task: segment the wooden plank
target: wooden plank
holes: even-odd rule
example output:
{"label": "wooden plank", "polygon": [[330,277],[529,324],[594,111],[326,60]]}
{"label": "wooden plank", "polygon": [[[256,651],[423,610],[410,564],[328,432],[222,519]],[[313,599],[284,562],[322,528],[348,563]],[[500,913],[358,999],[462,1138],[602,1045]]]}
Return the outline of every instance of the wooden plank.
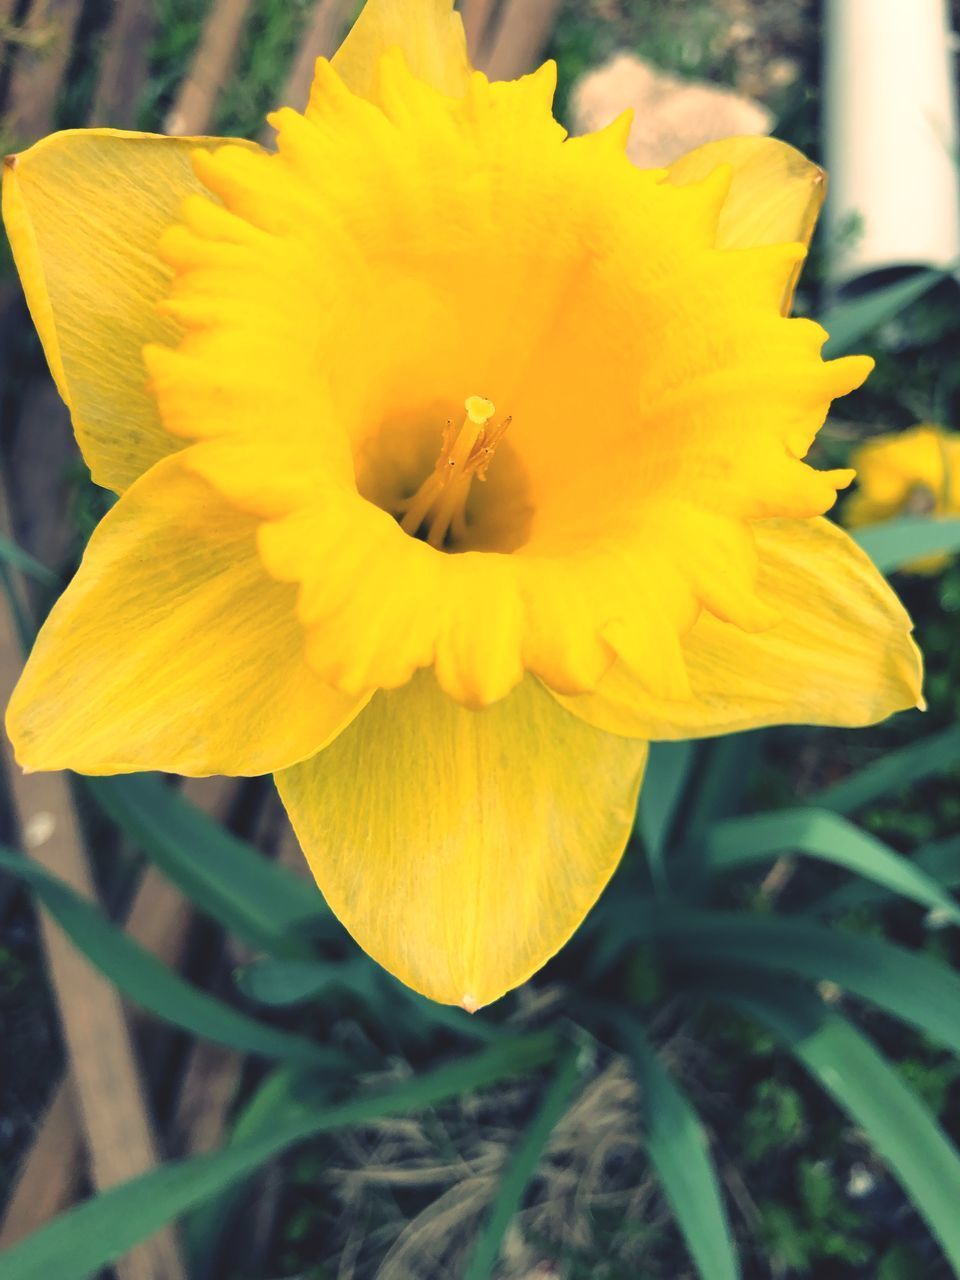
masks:
{"label": "wooden plank", "polygon": [[354,0],[316,0],[296,57],[279,103],[303,111],[307,104],[317,58],[333,56],[346,32],[347,24],[355,9]]}
{"label": "wooden plank", "polygon": [[217,98],[233,67],[240,39],[252,5],[251,0],[214,0],[207,17],[193,61],[165,123],[165,130],[168,134],[182,136],[205,133],[209,130]]}
{"label": "wooden plank", "polygon": [[[157,1164],[156,1151],[125,1015],[118,992],[85,960],[42,909],[38,911],[38,922],[53,992],[59,1013],[94,1186],[101,1189],[148,1171]],[[26,774],[15,765],[6,735],[0,735],[13,806],[25,854],[92,902],[96,895],[65,774],[56,773]],[[175,1234],[169,1229],[140,1245],[116,1265],[120,1280],[179,1280],[183,1275]],[[6,705],[22,665],[19,642],[8,606],[0,606],[0,698]],[[6,495],[0,485],[0,530],[9,535]]]}
{"label": "wooden plank", "polygon": [[137,112],[148,74],[150,48],[155,26],[155,5],[153,0],[115,0],[112,18],[105,34],[103,49],[89,122],[93,126],[108,126],[120,128],[134,128],[137,122]]}
{"label": "wooden plank", "polygon": [[84,1165],[85,1148],[77,1101],[68,1075],[57,1086],[39,1125],[32,1145],[18,1172],[0,1229],[0,1253],[33,1232],[72,1203],[79,1188]]}
{"label": "wooden plank", "polygon": [[[59,1084],[38,1128],[34,1143],[22,1164],[0,1228],[0,1251],[30,1234],[73,1202],[83,1164],[84,1149],[83,1134],[73,1085],[68,1075]],[[126,923],[127,930],[138,942],[169,966],[176,964],[184,948],[191,916],[190,906],[177,889],[152,867],[148,867],[142,878]]]}
{"label": "wooden plank", "polygon": [[480,66],[480,60],[489,41],[493,25],[492,20],[496,5],[495,0],[464,0],[461,9],[469,55],[474,65]]}
{"label": "wooden plank", "polygon": [[[27,1236],[73,1202],[83,1164],[83,1136],[72,1084],[68,1077],[60,1083],[38,1129],[36,1139],[22,1165],[0,1229],[0,1251]],[[192,913],[191,906],[181,893],[152,866],[146,868],[126,920],[127,933],[168,966],[176,966],[185,950]],[[188,780],[183,790],[187,797],[213,816],[223,817],[230,804],[237,783],[230,779]]]}
{"label": "wooden plank", "polygon": [[501,80],[513,79],[531,70],[547,43],[562,0],[504,0],[499,22],[488,51],[484,52],[478,64],[491,79]]}
{"label": "wooden plank", "polygon": [[176,1156],[207,1153],[221,1146],[242,1076],[244,1057],[240,1052],[205,1040],[196,1044],[190,1051],[183,1077],[169,1139],[171,1151]]}
{"label": "wooden plank", "polygon": [[3,132],[19,147],[32,143],[49,131],[53,123],[57,101],[72,51],[73,42],[83,9],[83,0],[33,0],[22,29],[24,38],[18,43],[9,80]]}
{"label": "wooden plank", "polygon": [[[53,990],[57,1002],[89,1154],[93,1184],[100,1189],[127,1180],[156,1166],[157,1156],[125,1015],[117,992],[75,949],[45,912],[38,917]],[[89,900],[96,898],[65,775],[54,773],[25,774],[13,765],[9,773],[14,804],[27,855]],[[174,1235],[168,1230],[133,1250],[117,1267],[124,1280],[166,1280],[183,1275]],[[7,609],[3,609],[0,682],[5,703],[19,668],[17,647]]]}
{"label": "wooden plank", "polygon": [[[0,80],[2,80],[4,73],[14,54],[20,29],[15,20],[18,7],[18,0],[0,0]],[[2,101],[0,101],[0,118],[2,118]]]}
{"label": "wooden plank", "polygon": [[[169,1136],[170,1149],[175,1155],[199,1154],[214,1150],[221,1144],[243,1072],[244,1056],[233,1049],[201,1040],[190,1047]],[[214,817],[225,818],[242,782],[234,778],[212,777],[186,780],[183,790],[184,797]],[[239,959],[231,959],[231,969]]]}

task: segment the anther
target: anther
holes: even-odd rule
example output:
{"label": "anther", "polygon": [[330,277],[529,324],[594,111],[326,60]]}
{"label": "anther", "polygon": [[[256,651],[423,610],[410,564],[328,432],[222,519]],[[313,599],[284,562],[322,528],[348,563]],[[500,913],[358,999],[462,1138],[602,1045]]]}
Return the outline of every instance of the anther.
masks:
{"label": "anther", "polygon": [[510,416],[493,426],[489,425],[496,412],[494,404],[483,396],[471,395],[465,401],[466,416],[459,430],[454,430],[452,421],[448,420],[442,434],[442,448],[434,469],[415,494],[401,505],[401,528],[410,535],[415,535],[424,524],[428,524],[427,542],[438,549],[443,546],[452,527],[455,538],[462,539],[466,533],[466,504],[473,478],[484,481],[495,450],[510,424]]}

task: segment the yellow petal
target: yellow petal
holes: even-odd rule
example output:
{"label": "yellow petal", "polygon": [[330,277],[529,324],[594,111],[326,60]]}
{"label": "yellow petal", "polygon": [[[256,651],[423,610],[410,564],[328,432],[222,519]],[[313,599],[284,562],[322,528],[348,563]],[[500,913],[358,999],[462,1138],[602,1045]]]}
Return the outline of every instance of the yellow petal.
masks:
{"label": "yellow petal", "polygon": [[[730,165],[732,170],[730,189],[721,210],[717,232],[717,246],[722,249],[746,248],[789,242],[808,244],[825,197],[826,184],[824,172],[791,146],[770,137],[738,137],[708,143],[685,155],[669,167],[669,181],[681,186],[704,179],[720,165]],[[784,314],[788,313],[801,267],[798,263],[785,293],[782,308]]]}
{"label": "yellow petal", "polygon": [[106,130],[58,132],[4,163],[3,215],[26,297],[58,389],[70,408],[79,444],[96,482],[120,492],[153,464],[182,445],[165,431],[149,392],[141,352],[145,342],[175,342],[180,329],[156,311],[156,304],[166,293],[172,273],[154,253],[163,229],[177,220],[183,196],[201,189],[191,167],[190,153],[203,139],[171,138]]}
{"label": "yellow petal", "polygon": [[91,774],[157,769],[195,775],[263,773],[287,766],[323,747],[363,704],[334,693],[305,666],[302,631],[295,619],[295,590],[268,578],[256,555],[255,520],[234,510],[204,481],[187,470],[180,455],[163,461],[129,490],[93,534],[78,573],[42,629],[8,708],[7,727],[21,765],[32,770],[68,768]]}
{"label": "yellow petal", "polygon": [[910,635],[911,623],[900,602],[868,558],[845,533],[823,518],[806,521],[773,520],[755,525],[760,562],[758,593],[781,614],[781,621],[766,631],[749,634],[704,612],[683,643],[693,697],[683,702],[651,697],[621,663],[604,678],[595,694],[560,698],[562,704],[599,728],[656,739],[702,737],[778,723],[822,724],[855,727],[878,722],[894,712],[921,704],[921,656]]}
{"label": "yellow petal", "polygon": [[[190,463],[234,503],[265,518],[260,550],[273,577],[302,584],[298,615],[308,634],[308,658],[320,677],[349,694],[407,684],[417,668],[432,665],[445,692],[474,708],[504,697],[527,670],[569,695],[594,688],[617,654],[662,697],[687,692],[679,641],[702,607],[752,630],[773,620],[755,597],[756,557],[747,521],[773,516],[808,517],[827,511],[852,472],[818,473],[802,462],[833,398],[860,384],[870,363],[853,357],[824,365],[820,326],[780,316],[778,304],[803,248],[795,243],[718,251],[713,242],[730,174],[681,188],[633,167],[607,136],[567,140],[551,114],[555,75],[552,65],[520,81],[492,84],[475,75],[462,99],[447,97],[411,74],[396,48],[380,62],[381,110],[348,89],[334,69],[320,61],[309,113],[277,112],[278,154],[227,148],[196,156],[196,169],[220,203],[186,201],[183,226],[165,237],[161,251],[176,273],[168,301],[188,329],[178,349],[149,348],[146,359],[169,431],[201,443]],[[438,462],[446,422],[461,424],[466,400],[480,393],[508,423],[484,483],[474,483],[449,555],[408,536],[401,522]],[[657,359],[649,359],[649,333],[657,333]]]}
{"label": "yellow petal", "polygon": [[333,65],[347,85],[357,94],[372,100],[377,99],[380,58],[391,49],[399,46],[409,68],[415,76],[451,97],[461,97],[465,91],[470,71],[463,25],[459,14],[453,10],[453,0],[367,0],[355,24],[332,60]]}
{"label": "yellow petal", "polygon": [[441,692],[430,674],[421,674],[401,690],[378,694],[340,738],[319,755],[278,775],[278,788],[319,885],[333,910],[365,950],[398,978],[432,999],[473,1009],[489,1003],[528,978],[569,939],[613,873],[628,838],[646,755],[645,744],[600,733],[563,711],[531,677],[502,702],[484,711],[467,711]]}

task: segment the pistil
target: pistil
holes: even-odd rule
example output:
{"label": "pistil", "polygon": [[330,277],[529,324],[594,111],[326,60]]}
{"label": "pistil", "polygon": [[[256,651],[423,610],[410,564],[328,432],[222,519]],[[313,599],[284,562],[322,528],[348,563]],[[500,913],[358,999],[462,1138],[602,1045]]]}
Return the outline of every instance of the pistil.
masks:
{"label": "pistil", "polygon": [[465,401],[466,415],[459,429],[455,429],[451,420],[445,426],[440,455],[434,469],[415,494],[401,505],[401,528],[413,537],[426,523],[427,531],[426,541],[435,548],[441,549],[451,532],[455,539],[462,539],[466,533],[466,504],[474,477],[482,483],[497,445],[510,425],[509,417],[491,426],[496,407],[484,397],[473,395]]}

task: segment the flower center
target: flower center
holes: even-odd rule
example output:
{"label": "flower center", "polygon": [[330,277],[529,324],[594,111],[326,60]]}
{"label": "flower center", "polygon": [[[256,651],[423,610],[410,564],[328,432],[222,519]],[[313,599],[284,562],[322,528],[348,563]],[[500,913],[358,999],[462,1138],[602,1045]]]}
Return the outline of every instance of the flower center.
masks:
{"label": "flower center", "polygon": [[436,549],[442,548],[449,537],[459,541],[466,537],[466,505],[473,479],[483,482],[495,450],[510,425],[510,416],[491,426],[496,411],[493,403],[481,396],[471,395],[465,402],[466,415],[459,429],[455,429],[452,420],[448,420],[443,432],[441,452],[433,470],[414,495],[400,505],[401,526],[406,533],[416,537],[425,528],[425,540]]}

